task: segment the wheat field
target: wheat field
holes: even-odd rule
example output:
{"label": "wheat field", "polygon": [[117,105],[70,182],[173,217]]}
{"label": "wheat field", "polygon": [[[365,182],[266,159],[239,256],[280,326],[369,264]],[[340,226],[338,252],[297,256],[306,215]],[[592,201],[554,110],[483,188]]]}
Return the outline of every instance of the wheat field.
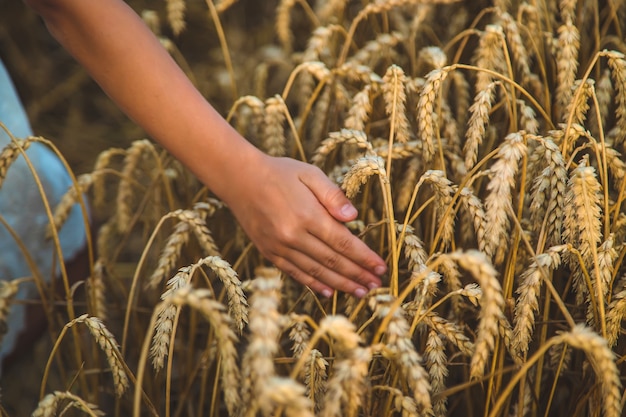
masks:
{"label": "wheat field", "polygon": [[[388,261],[383,287],[360,299],[340,293],[324,300],[265,262],[225,206],[154,142],[136,136],[128,146],[110,148],[98,154],[92,169],[75,177],[75,185],[51,216],[51,234],[60,227],[81,192],[87,194],[100,228],[90,238],[90,274],[81,290],[57,295],[43,283],[43,299],[58,301],[49,313],[49,340],[32,415],[193,416],[375,416],[622,416],[626,398],[622,378],[626,353],[622,324],[626,311],[626,160],[626,4],[617,1],[289,0],[280,0],[264,15],[267,45],[246,66],[227,23],[232,13],[241,13],[253,0],[209,0],[201,3],[167,0],[156,10],[143,10],[142,17],[206,96],[215,98],[228,121],[257,146],[272,155],[296,157],[321,167],[357,206],[361,217],[347,226]],[[212,50],[220,69],[210,72],[185,56],[182,39],[201,45],[208,33],[219,42]],[[12,154],[26,142],[18,140],[0,153],[0,181],[12,162]],[[0,287],[0,315],[5,315],[19,281]],[[0,407],[0,415],[14,417]]]}

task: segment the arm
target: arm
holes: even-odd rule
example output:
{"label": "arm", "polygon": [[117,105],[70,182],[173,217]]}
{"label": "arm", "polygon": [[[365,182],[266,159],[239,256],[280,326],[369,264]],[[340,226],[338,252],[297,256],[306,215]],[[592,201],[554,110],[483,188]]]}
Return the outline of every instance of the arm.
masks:
{"label": "arm", "polygon": [[261,152],[235,131],[199,93],[136,14],[122,0],[26,0],[42,16],[52,34],[87,70],[109,96],[137,123],[186,166],[210,189],[230,207],[238,221],[262,254],[279,268],[301,283],[325,295],[332,295],[332,288],[362,296],[366,290],[381,285],[377,275],[385,271],[385,262],[339,222],[353,220],[358,213],[343,194],[317,167],[287,158],[273,158]]}

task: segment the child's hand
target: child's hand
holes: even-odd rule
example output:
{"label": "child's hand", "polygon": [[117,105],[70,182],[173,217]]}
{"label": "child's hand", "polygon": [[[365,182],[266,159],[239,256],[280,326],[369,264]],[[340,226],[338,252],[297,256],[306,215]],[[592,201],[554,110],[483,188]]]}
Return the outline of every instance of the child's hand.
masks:
{"label": "child's hand", "polygon": [[338,187],[330,181],[324,173],[316,167],[288,158],[275,158],[264,155],[259,165],[244,167],[233,188],[239,194],[227,198],[229,206],[248,235],[262,254],[279,268],[299,282],[326,296],[332,295],[332,290],[337,289],[361,297],[370,289],[379,287],[382,281],[376,276],[384,273],[386,268],[383,260],[345,227],[341,222],[354,220],[358,214],[356,210]]}

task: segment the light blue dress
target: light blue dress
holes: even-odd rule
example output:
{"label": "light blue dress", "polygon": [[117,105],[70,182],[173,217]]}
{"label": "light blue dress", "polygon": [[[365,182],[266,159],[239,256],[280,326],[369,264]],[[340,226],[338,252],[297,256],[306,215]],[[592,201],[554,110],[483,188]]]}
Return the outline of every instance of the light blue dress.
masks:
{"label": "light blue dress", "polygon": [[[38,269],[41,276],[46,280],[60,271],[55,248],[51,239],[46,238],[46,227],[49,223],[41,195],[23,156],[19,157],[9,168],[0,190],[0,214],[25,244]],[[46,197],[53,211],[70,186],[71,181],[67,171],[59,159],[46,145],[39,143],[32,143],[27,151],[27,155],[35,168],[45,190]],[[5,67],[0,59],[0,120],[16,138],[23,138],[32,135],[31,127],[23,107]],[[0,279],[6,280],[33,275],[25,258],[12,236],[0,221]],[[64,261],[70,261],[85,246],[86,240],[83,216],[78,203],[73,208],[67,221],[59,232]],[[8,322],[8,331],[0,341],[0,376],[2,360],[15,348],[17,335],[25,325],[25,307],[19,303],[14,303],[11,307]],[[34,283],[21,284],[17,299],[32,299],[37,297],[37,291]],[[12,141],[4,130],[0,127],[0,151]]]}

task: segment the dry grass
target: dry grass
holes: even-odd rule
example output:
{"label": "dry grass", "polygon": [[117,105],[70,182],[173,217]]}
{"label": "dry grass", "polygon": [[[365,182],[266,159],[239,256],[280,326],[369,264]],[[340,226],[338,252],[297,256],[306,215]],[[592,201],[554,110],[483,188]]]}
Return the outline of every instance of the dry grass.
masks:
{"label": "dry grass", "polygon": [[[626,207],[626,83],[625,6],[614,2],[461,2],[393,0],[364,2],[295,0],[275,2],[268,29],[276,40],[273,56],[256,55],[257,73],[239,65],[237,34],[219,25],[255,2],[241,0],[208,2],[201,7],[219,33],[224,75],[233,61],[239,94],[223,109],[230,122],[260,148],[273,155],[290,156],[316,164],[341,186],[359,209],[360,218],[348,226],[390,263],[384,286],[360,301],[343,294],[324,300],[267,265],[226,208],[155,144],[143,139],[102,153],[90,175],[81,176],[56,213],[57,228],[81,189],[94,203],[95,217],[102,220],[88,291],[66,294],[75,310],[48,311],[55,347],[49,357],[49,374],[59,375],[60,385],[45,377],[37,415],[51,415],[62,406],[77,408],[88,414],[174,416],[388,416],[622,415],[623,409],[624,318],[626,314]],[[208,25],[192,21],[191,2],[169,0],[159,19],[169,26],[158,29],[203,44]],[[19,139],[0,152],[0,182],[28,140]],[[104,354],[103,359],[79,330],[65,334],[78,323],[86,325]],[[0,316],[10,309],[12,281],[0,290]],[[213,79],[222,97],[231,97],[232,84]],[[207,75],[193,63],[188,68],[196,81]]]}

